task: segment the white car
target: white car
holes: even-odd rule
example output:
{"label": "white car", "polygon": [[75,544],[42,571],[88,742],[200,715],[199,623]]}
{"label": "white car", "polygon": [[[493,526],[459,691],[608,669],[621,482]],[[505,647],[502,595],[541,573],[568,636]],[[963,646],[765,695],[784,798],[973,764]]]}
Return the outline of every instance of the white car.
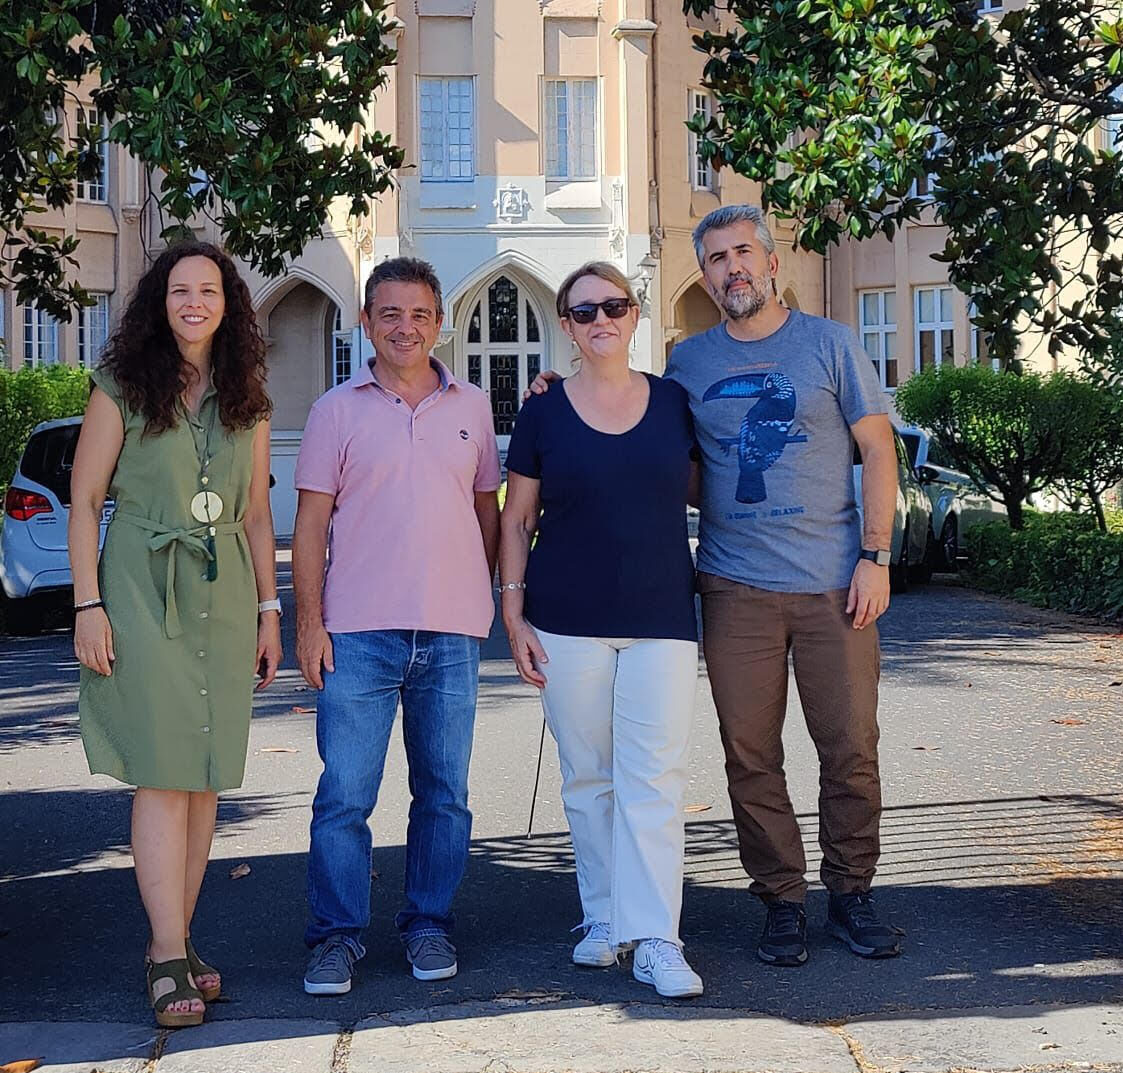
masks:
{"label": "white car", "polygon": [[[930,579],[936,564],[937,549],[933,533],[930,504],[913,471],[902,438],[893,430],[898,463],[898,487],[891,543],[890,582],[893,593],[906,591],[910,581],[924,583]],[[855,443],[853,465],[855,497],[860,517],[862,513],[862,463],[859,449]]]}
{"label": "white car", "polygon": [[[13,633],[33,632],[41,625],[42,615],[52,596],[61,598],[73,587],[67,551],[67,535],[70,501],[70,475],[82,420],[81,416],[40,423],[32,432],[5,495],[3,517],[0,523],[0,593],[6,626]],[[99,548],[113,512],[113,503],[107,503],[102,514],[99,536]]]}
{"label": "white car", "polygon": [[952,460],[941,443],[923,428],[909,426],[898,430],[907,450],[910,466],[931,502],[933,531],[937,534],[940,568],[954,571],[965,557],[963,537],[973,526],[1007,517],[1006,507],[979,490],[970,477],[955,468]]}

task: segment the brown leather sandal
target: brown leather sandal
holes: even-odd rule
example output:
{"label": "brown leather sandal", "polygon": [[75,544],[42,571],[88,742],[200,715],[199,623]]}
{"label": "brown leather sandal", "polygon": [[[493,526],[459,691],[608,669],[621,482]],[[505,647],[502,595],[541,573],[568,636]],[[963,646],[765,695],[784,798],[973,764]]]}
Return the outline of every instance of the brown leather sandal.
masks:
{"label": "brown leather sandal", "polygon": [[207,964],[199,957],[192,944],[190,937],[185,940],[186,948],[186,959],[191,973],[197,984],[201,976],[211,975],[220,977],[220,984],[208,988],[198,987],[205,1002],[210,1003],[216,1001],[221,995],[221,975],[219,970]]}
{"label": "brown leather sandal", "polygon": [[[198,1026],[203,1022],[204,1012],[169,1012],[168,1007],[174,1003],[196,999],[203,999],[201,992],[189,982],[189,967],[186,957],[158,963],[149,961],[147,971],[147,986],[149,1000],[153,1008],[157,1024],[162,1027],[174,1028]],[[154,983],[168,978],[176,985],[174,989],[158,997],[154,995]]]}

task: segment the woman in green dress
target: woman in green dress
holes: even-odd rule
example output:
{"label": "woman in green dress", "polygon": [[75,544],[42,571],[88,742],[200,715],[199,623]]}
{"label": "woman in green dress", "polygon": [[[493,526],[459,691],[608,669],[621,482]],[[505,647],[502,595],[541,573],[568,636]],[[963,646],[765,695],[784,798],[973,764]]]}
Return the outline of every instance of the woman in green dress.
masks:
{"label": "woman in green dress", "polygon": [[[271,682],[282,657],[269,494],[270,404],[265,388],[264,342],[254,319],[249,293],[230,258],[212,245],[190,242],[167,249],[141,279],[94,377],[73,467],[69,539],[76,611],[75,652],[81,665],[80,726],[90,769],[136,786],[132,814],[132,845],[138,886],[152,931],[148,952],[148,991],[159,1025],[199,1025],[206,1006],[221,990],[219,973],[200,959],[190,943],[190,928],[214,833],[218,791],[238,787],[243,779],[255,670],[262,688]],[[117,503],[98,567],[98,523],[107,495]]]}

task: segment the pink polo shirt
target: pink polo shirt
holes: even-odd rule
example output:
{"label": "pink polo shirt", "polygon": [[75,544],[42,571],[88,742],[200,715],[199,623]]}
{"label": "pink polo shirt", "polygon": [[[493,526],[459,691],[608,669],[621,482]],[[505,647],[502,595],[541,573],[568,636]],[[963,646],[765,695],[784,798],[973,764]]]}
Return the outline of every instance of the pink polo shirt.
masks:
{"label": "pink polo shirt", "polygon": [[493,492],[500,484],[499,458],[489,401],[481,389],[451,376],[443,365],[431,359],[442,385],[411,412],[408,403],[376,383],[371,367],[364,362],[350,380],[328,391],[311,407],[295,471],[295,488],[334,495],[323,603],[325,627],[330,632],[413,629],[487,637],[493,617],[492,584],[474,504],[474,492]]}

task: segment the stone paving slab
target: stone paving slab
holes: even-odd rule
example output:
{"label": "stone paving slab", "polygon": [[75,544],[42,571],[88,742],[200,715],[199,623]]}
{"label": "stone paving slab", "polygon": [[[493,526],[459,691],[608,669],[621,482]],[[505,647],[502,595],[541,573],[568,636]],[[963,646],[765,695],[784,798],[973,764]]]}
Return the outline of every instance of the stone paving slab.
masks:
{"label": "stone paving slab", "polygon": [[738,1011],[639,1004],[597,1005],[569,1002],[546,1005],[498,1001],[400,1012],[359,1022],[351,1040],[347,1073],[538,1073],[747,1073],[857,1073],[845,1042],[831,1030]]}
{"label": "stone paving slab", "polygon": [[1123,1069],[1123,1005],[1059,1007],[1029,1006],[967,1011],[961,1014],[933,1011],[929,1017],[912,1012],[853,1021],[843,1027],[845,1034],[859,1045],[861,1057],[880,1073],[944,1073],[948,1070],[1008,1071],[1025,1067],[1102,1068]]}
{"label": "stone paving slab", "polygon": [[325,1021],[248,1019],[242,1020],[208,1022],[197,1028],[171,1033],[156,1068],[159,1073],[331,1073],[333,1057],[340,1030],[340,1025]]}
{"label": "stone paving slab", "polygon": [[109,1023],[24,1022],[20,1023],[0,1023],[0,1067],[9,1062],[38,1058],[43,1060],[38,1073],[118,1073],[141,1073],[155,1049],[157,1038],[156,1027]]}

